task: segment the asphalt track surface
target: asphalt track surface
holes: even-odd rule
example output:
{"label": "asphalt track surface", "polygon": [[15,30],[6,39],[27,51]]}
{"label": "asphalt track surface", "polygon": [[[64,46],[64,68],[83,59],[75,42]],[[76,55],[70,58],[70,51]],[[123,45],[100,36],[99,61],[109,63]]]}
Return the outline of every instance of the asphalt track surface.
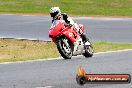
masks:
{"label": "asphalt track surface", "polygon": [[119,52],[112,53],[98,54],[97,54],[92,57],[93,58],[75,57],[70,60],[65,60],[61,59],[57,60],[41,61],[29,62],[20,63],[10,64],[1,64],[0,67],[0,88],[132,88],[132,83],[128,84],[86,84],[83,86],[78,85],[76,82],[76,75],[78,66],[81,65],[85,69],[87,73],[100,74],[111,74],[115,73],[120,74],[127,74],[125,73],[132,75],[132,58],[131,60],[132,54],[132,50],[129,51]]}
{"label": "asphalt track surface", "polygon": [[[58,60],[39,61],[31,62],[16,63],[8,64],[0,64],[0,88],[132,88],[132,83],[128,84],[87,84],[83,86],[78,85],[75,80],[78,66],[82,65],[82,66],[86,71],[87,73],[100,74],[98,73],[106,74],[115,73],[119,74],[120,73],[124,74],[126,73],[132,75],[132,50],[127,51],[109,53],[95,54],[92,58],[78,57],[74,57],[73,59],[69,60],[63,60],[62,58]],[[128,43],[132,43],[132,19],[130,18],[124,18],[126,19],[120,18],[89,18],[84,18],[80,17],[80,18],[75,17],[74,20],[85,25],[86,30],[85,31],[86,33],[92,41],[106,41]],[[0,37],[4,37],[23,38],[33,39],[48,40],[48,29],[50,26],[50,22],[49,17],[37,16],[38,17],[30,16],[24,16],[4,15],[0,15]]]}
{"label": "asphalt track surface", "polygon": [[[119,42],[128,43],[132,43],[132,18],[101,18],[83,17],[73,17],[74,21],[78,23],[79,24],[84,24],[85,28],[85,32],[88,37],[89,37],[91,41],[102,41]],[[50,27],[51,23],[51,18],[46,16],[25,16],[7,15],[0,15],[0,37],[3,38],[18,38],[29,39],[46,40],[52,40],[48,38],[48,31]]]}

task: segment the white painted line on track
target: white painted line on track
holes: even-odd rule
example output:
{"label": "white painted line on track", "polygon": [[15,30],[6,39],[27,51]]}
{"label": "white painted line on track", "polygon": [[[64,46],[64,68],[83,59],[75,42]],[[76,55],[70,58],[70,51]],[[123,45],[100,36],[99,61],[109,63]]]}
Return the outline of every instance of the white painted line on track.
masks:
{"label": "white painted line on track", "polygon": [[55,86],[46,86],[44,87],[35,87],[38,88],[53,88]]}
{"label": "white painted line on track", "polygon": [[112,51],[102,52],[94,53],[95,55],[102,54],[112,53],[121,52],[132,51],[132,49],[123,49],[125,50],[120,50]]}
{"label": "white painted line on track", "polygon": [[7,16],[17,16],[30,17],[45,17],[52,18],[48,15],[40,15],[28,14],[30,15],[26,14],[0,14],[0,15]]}
{"label": "white painted line on track", "polygon": [[74,19],[78,19],[89,20],[87,19],[92,20],[98,20],[111,21],[120,21],[131,20],[132,22],[132,18],[116,18],[104,17],[71,17]]}
{"label": "white painted line on track", "polygon": [[6,62],[0,63],[1,64],[12,64],[25,63],[29,63],[27,62],[31,63],[30,62],[42,61],[53,60],[57,60],[62,59],[62,57],[59,57],[55,58],[50,58],[44,59],[32,60],[22,61],[10,62]]}
{"label": "white painted line on track", "polygon": [[[14,64],[25,63],[29,63],[33,62],[42,61],[55,60],[59,60],[63,58],[61,57],[57,57],[59,58],[52,58],[44,59],[32,60],[22,61],[10,62],[6,62],[0,63],[1,64]],[[121,52],[132,51],[132,49],[123,49],[125,50],[120,50],[112,51],[102,52],[94,53],[94,55],[104,54],[115,53]],[[78,57],[82,55],[77,55],[79,56],[75,56]]]}
{"label": "white painted line on track", "polygon": [[[119,17],[74,17],[76,16],[70,18],[77,19],[84,19],[88,20],[86,19],[99,20],[109,20],[107,21],[112,20],[110,21],[114,20],[112,21],[116,20],[114,21],[123,20],[131,20],[132,22],[132,18],[127,17],[129,18],[125,18],[121,17],[123,18]],[[24,17],[33,16],[37,16],[37,15],[33,15],[29,14],[31,15],[25,14],[0,14],[1,15],[5,15],[9,16],[7,15],[12,16],[26,16]],[[50,19],[50,16],[41,16],[44,17],[49,17]],[[39,16],[40,15],[38,15],[38,16]]]}

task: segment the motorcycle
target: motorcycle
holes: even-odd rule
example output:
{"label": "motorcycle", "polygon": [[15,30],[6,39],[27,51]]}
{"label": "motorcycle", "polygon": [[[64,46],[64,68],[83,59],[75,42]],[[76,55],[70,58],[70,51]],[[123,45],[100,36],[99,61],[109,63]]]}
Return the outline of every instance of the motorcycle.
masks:
{"label": "motorcycle", "polygon": [[[75,31],[74,27],[70,26],[66,26],[64,21],[62,20],[57,20],[53,22],[50,28],[49,32],[49,36],[52,40],[57,46],[57,48],[59,52],[64,59],[71,59],[72,56],[82,55],[86,57],[92,57],[93,55],[93,49],[92,45],[89,40],[88,38],[87,41],[83,40],[83,38]],[[80,24],[79,25],[80,29],[84,32],[84,26]]]}

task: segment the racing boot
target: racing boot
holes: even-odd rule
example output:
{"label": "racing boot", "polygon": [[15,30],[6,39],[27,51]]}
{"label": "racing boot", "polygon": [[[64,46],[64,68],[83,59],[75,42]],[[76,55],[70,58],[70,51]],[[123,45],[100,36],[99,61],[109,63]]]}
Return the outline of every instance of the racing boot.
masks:
{"label": "racing boot", "polygon": [[81,35],[84,45],[91,45],[90,41],[89,40],[84,33],[82,34]]}
{"label": "racing boot", "polygon": [[80,36],[81,36],[84,43],[88,41],[89,41],[89,40],[83,32]]}

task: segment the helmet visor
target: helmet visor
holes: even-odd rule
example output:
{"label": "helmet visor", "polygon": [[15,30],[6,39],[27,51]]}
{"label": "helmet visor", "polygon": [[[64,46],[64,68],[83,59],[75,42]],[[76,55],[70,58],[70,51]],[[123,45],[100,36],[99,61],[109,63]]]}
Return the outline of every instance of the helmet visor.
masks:
{"label": "helmet visor", "polygon": [[51,17],[55,18],[54,17],[60,12],[56,12],[54,13],[50,13]]}

